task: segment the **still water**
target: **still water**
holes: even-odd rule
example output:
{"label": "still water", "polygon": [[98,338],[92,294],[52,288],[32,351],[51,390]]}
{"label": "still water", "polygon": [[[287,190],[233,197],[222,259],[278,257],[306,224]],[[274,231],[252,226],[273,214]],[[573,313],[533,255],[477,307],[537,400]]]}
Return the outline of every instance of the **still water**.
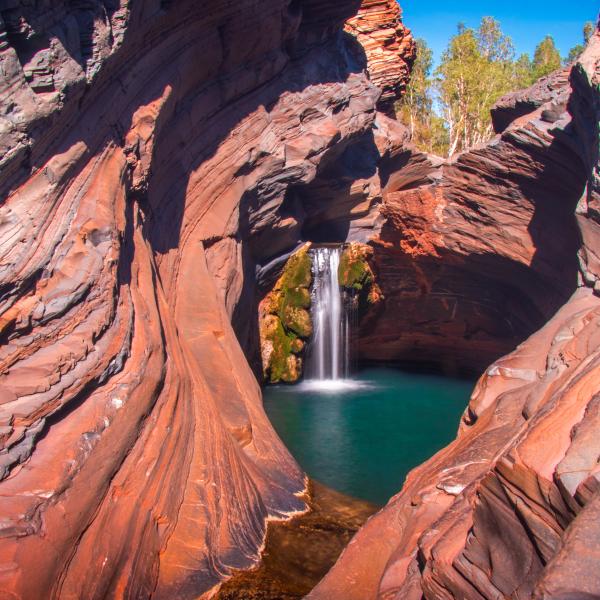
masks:
{"label": "still water", "polygon": [[263,391],[266,412],[283,441],[309,476],[343,493],[382,504],[399,491],[408,472],[454,439],[461,415],[466,406],[474,384],[470,381],[425,374],[415,374],[389,368],[374,368],[360,371],[353,380],[311,381],[294,386],[268,386]]}

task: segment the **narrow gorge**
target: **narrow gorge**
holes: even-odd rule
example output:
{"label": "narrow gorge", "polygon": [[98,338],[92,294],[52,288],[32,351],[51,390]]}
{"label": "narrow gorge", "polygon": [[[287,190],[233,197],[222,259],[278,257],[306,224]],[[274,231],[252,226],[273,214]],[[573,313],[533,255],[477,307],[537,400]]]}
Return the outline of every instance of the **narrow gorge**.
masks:
{"label": "narrow gorge", "polygon": [[[346,377],[350,362],[402,365],[479,378],[449,445],[410,472],[385,506],[343,514],[342,554],[307,597],[313,600],[490,599],[580,600],[600,597],[600,30],[596,30],[577,62],[501,99],[493,108],[494,139],[446,160],[418,151],[392,109],[409,81],[416,46],[395,0],[207,0],[85,0],[9,0],[0,6],[0,599],[279,598],[227,594],[226,583],[261,565],[274,524],[334,511],[339,495],[311,483],[264,413],[263,384]],[[321,333],[330,319],[342,324],[350,302],[354,324],[337,326],[314,347],[314,272],[319,269],[337,278],[340,314],[322,313]],[[327,345],[341,330],[348,336],[352,358]]]}

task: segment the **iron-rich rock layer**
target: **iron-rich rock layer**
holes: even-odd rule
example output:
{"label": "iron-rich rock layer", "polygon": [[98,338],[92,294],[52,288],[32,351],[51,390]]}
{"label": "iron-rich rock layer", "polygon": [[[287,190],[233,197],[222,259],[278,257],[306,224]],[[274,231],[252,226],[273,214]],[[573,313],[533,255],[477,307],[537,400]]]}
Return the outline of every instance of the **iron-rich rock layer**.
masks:
{"label": "iron-rich rock layer", "polygon": [[358,10],[359,1],[154,1],[15,2],[1,8],[0,265],[0,589],[12,598],[199,597],[233,572],[255,564],[268,521],[303,509],[304,476],[272,430],[261,408],[259,387],[246,359],[258,351],[257,300],[300,241],[371,241],[374,268],[386,300],[362,322],[361,351],[364,358],[427,361],[440,356],[449,368],[482,368],[547,323],[516,350],[487,369],[469,405],[457,441],[410,475],[404,490],[357,534],[337,565],[313,593],[314,598],[568,597],[600,593],[597,578],[597,341],[599,257],[598,139],[600,38],[596,35],[576,67],[501,103],[494,118],[500,137],[447,163],[407,147],[406,129],[375,110],[383,87],[382,108],[387,110],[413,56],[410,36],[399,24],[396,3],[365,1],[360,14],[342,31],[344,21]]}
{"label": "iron-rich rock layer", "polygon": [[10,598],[198,597],[237,569],[254,565],[265,536],[265,522],[303,509],[304,476],[275,434],[262,410],[259,387],[232,328],[232,318],[241,339],[257,339],[254,296],[255,265],[294,247],[302,226],[285,193],[290,186],[310,183],[321,168],[370,131],[380,93],[363,72],[360,46],[342,31],[343,21],[358,10],[358,2],[286,1],[95,1],[80,3],[51,0],[47,2],[11,2],[0,10],[1,109],[0,304],[0,536],[0,589]]}
{"label": "iron-rich rock layer", "polygon": [[379,111],[394,116],[394,104],[405,90],[412,64],[416,56],[416,46],[410,31],[403,23],[401,19],[402,12],[396,0],[363,0],[357,15],[347,20],[345,30],[355,37],[364,49],[370,80],[383,91],[378,104]]}
{"label": "iron-rich rock layer", "polygon": [[[495,338],[510,345],[514,338],[501,316],[521,319],[520,332],[549,318],[548,322],[514,350],[488,367],[479,381],[462,420],[456,441],[410,473],[402,490],[360,530],[331,571],[308,597],[327,600],[482,598],[594,598],[600,595],[599,563],[600,427],[598,406],[600,311],[597,280],[598,125],[600,113],[600,33],[596,33],[578,65],[500,103],[502,134],[485,147],[470,151],[441,166],[411,152],[399,170],[391,169],[382,210],[388,220],[373,243],[382,265],[381,280],[386,298],[397,298],[366,339],[368,353],[378,352],[398,318],[397,347],[389,340],[383,353],[404,352],[403,283],[414,272],[412,314],[427,318],[405,334],[416,349],[438,347],[443,354],[473,361],[476,354],[491,355]],[[499,319],[487,322],[512,335],[500,336],[482,325],[466,337],[460,323],[476,323],[496,312]]]}

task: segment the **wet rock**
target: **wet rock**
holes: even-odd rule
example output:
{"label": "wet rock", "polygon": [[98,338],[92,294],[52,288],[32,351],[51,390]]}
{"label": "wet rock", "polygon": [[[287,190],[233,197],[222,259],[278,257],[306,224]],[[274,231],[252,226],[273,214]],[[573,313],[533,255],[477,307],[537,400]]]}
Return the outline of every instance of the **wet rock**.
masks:
{"label": "wet rock", "polygon": [[310,311],[311,260],[308,252],[310,245],[307,244],[289,257],[272,291],[268,293],[259,305],[259,327],[263,376],[268,381],[272,383],[284,382],[291,383],[298,381],[302,374],[303,359],[302,354],[306,341],[311,337],[313,329]]}

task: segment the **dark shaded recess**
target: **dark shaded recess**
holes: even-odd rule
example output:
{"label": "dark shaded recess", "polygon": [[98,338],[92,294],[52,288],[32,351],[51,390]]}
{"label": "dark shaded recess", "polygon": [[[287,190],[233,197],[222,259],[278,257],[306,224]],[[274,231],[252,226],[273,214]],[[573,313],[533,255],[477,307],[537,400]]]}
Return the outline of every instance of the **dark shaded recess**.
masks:
{"label": "dark shaded recess", "polygon": [[576,206],[583,194],[590,175],[576,150],[581,146],[572,123],[561,129],[553,130],[555,137],[544,157],[543,170],[536,180],[515,178],[522,191],[535,205],[534,213],[528,229],[536,249],[530,268],[551,283],[554,292],[545,311],[549,319],[577,288],[579,266],[577,252],[581,245],[581,235],[575,217]]}
{"label": "dark shaded recess", "polygon": [[[372,132],[368,131],[356,138],[350,138],[332,146],[320,160],[315,178],[307,184],[290,181],[287,186],[282,203],[271,216],[272,223],[291,218],[295,224],[288,228],[274,230],[261,221],[260,207],[268,200],[261,192],[260,186],[245,193],[240,206],[240,222],[245,242],[243,249],[245,278],[243,292],[233,317],[234,327],[254,371],[261,378],[261,368],[257,315],[258,303],[273,286],[280,274],[289,255],[302,244],[308,241],[320,243],[340,243],[346,241],[352,221],[351,211],[363,197],[351,198],[350,187],[356,178],[369,177],[375,174],[378,156]],[[354,39],[343,36],[343,43],[357,44]]]}
{"label": "dark shaded recess", "polygon": [[50,48],[50,39],[48,35],[43,33],[39,34],[34,34],[28,37],[17,28],[12,18],[7,19],[4,15],[5,11],[0,11],[0,14],[4,19],[6,27],[6,36],[9,43],[14,49],[22,66],[26,66],[36,54],[41,51]]}
{"label": "dark shaded recess", "polygon": [[376,173],[379,156],[372,131],[369,131],[339,153],[328,155],[320,165],[314,182],[297,190],[307,215],[302,230],[302,239],[322,243],[341,243],[347,240],[352,222],[357,217],[350,212],[359,204],[364,201],[363,195],[353,198],[349,192],[354,180],[371,178]]}
{"label": "dark shaded recess", "polygon": [[[381,252],[375,246],[375,258],[379,273],[378,281],[385,298],[384,307],[374,319],[369,314],[361,323],[358,353],[361,361],[380,361],[394,363],[406,368],[456,376],[472,377],[478,375],[497,358],[511,351],[524,339],[545,323],[546,318],[529,296],[510,282],[517,278],[527,279],[533,276],[524,265],[493,254],[483,254],[464,257],[442,252],[439,258],[428,257],[415,260],[399,251]],[[389,236],[385,225],[381,235],[381,240],[392,242],[398,238],[394,229]],[[425,272],[428,285],[422,281]],[[534,276],[533,286],[540,279]]]}
{"label": "dark shaded recess", "polygon": [[499,107],[492,109],[492,122],[495,133],[501,133],[516,119],[531,113],[540,107],[542,103],[539,99],[528,98],[516,101],[514,107]]}
{"label": "dark shaded recess", "polygon": [[[12,164],[4,171],[0,186],[4,196],[23,182],[52,155],[62,153],[82,140],[90,151],[71,171],[75,178],[91,156],[110,144],[122,146],[136,109],[160,97],[168,85],[173,91],[161,111],[155,129],[155,143],[149,180],[129,194],[141,207],[144,234],[156,254],[163,254],[179,247],[189,173],[215,154],[221,143],[241,120],[261,105],[271,107],[284,92],[299,91],[317,84],[346,81],[350,73],[360,72],[366,58],[357,61],[362,50],[355,40],[341,31],[342,22],[359,6],[357,1],[331,4],[327,18],[317,19],[322,3],[294,0],[282,15],[276,11],[260,17],[259,26],[270,31],[281,31],[285,39],[277,40],[256,31],[257,43],[240,47],[239,39],[248,38],[248,24],[257,21],[256,5],[240,5],[240,13],[233,22],[219,3],[180,2],[177,10],[164,11],[157,0],[155,10],[143,3],[131,5],[130,27],[117,54],[108,59],[91,86],[82,85],[68,89],[64,109],[29,125],[34,144],[21,165]],[[58,11],[49,15],[32,39],[15,30],[11,41],[21,45],[21,58],[26,61],[55,34],[80,65],[86,61],[75,31],[58,32],[63,25]],[[251,339],[257,348],[256,302],[253,282],[257,260],[256,253],[245,247],[243,261],[246,285],[233,319],[235,329],[243,346]],[[293,52],[286,65],[266,85],[244,89],[239,82],[238,71],[261,68],[283,58],[281,47]],[[214,36],[214,41],[208,45],[218,59],[213,65],[207,56],[209,77],[202,80],[196,65],[186,63],[183,69],[172,68],[201,38],[206,46],[206,34]],[[256,235],[249,226],[253,214],[267,199],[259,189],[248,192],[241,202],[241,238]],[[203,114],[203,123],[195,133],[180,126],[189,111]],[[31,7],[19,4],[15,11],[15,17],[23,16],[33,23]],[[94,11],[105,9],[109,17],[116,5],[95,1]],[[281,208],[283,216],[294,210],[291,195]],[[80,1],[66,4],[68,11],[84,10]],[[288,251],[301,239],[299,229],[296,240],[289,240]],[[216,27],[207,29],[207,15],[216,22]],[[41,273],[26,285],[34,286]],[[224,14],[222,22],[217,21],[220,11]],[[298,183],[292,178],[286,185]]]}
{"label": "dark shaded recess", "polygon": [[[375,173],[378,156],[371,131],[357,138],[349,138],[328,148],[319,163],[315,179],[309,185],[299,182],[300,173],[287,174],[274,185],[272,180],[260,182],[256,187],[245,192],[240,203],[240,237],[244,242],[242,249],[244,284],[240,299],[234,311],[232,322],[238,338],[255,373],[260,377],[261,369],[257,315],[258,303],[275,282],[291,252],[305,241],[345,241],[350,227],[350,211],[358,200],[351,200],[349,191],[353,181],[363,173],[365,177]],[[329,82],[344,82],[351,73],[361,72],[362,68],[355,58],[363,50],[353,37],[340,33],[335,40],[317,50],[320,54],[331,52],[331,62],[336,65],[335,72],[322,73],[317,71],[318,78],[299,80],[291,76],[289,84],[277,91],[276,99],[284,91],[299,91],[308,85]],[[285,190],[283,200],[275,209],[264,209],[273,198],[268,195],[276,192],[283,186]],[[309,225],[308,231],[304,229],[306,223],[317,223],[320,218],[327,220],[323,227],[327,235],[321,235]],[[326,198],[321,195],[322,186],[335,191],[335,198]],[[272,226],[286,219],[294,219],[289,227],[276,229]],[[322,216],[323,211],[333,209],[338,213],[334,218]],[[312,67],[303,71],[305,77],[315,72]],[[311,57],[304,53],[298,61],[309,61]],[[292,62],[290,70],[296,68]]]}

